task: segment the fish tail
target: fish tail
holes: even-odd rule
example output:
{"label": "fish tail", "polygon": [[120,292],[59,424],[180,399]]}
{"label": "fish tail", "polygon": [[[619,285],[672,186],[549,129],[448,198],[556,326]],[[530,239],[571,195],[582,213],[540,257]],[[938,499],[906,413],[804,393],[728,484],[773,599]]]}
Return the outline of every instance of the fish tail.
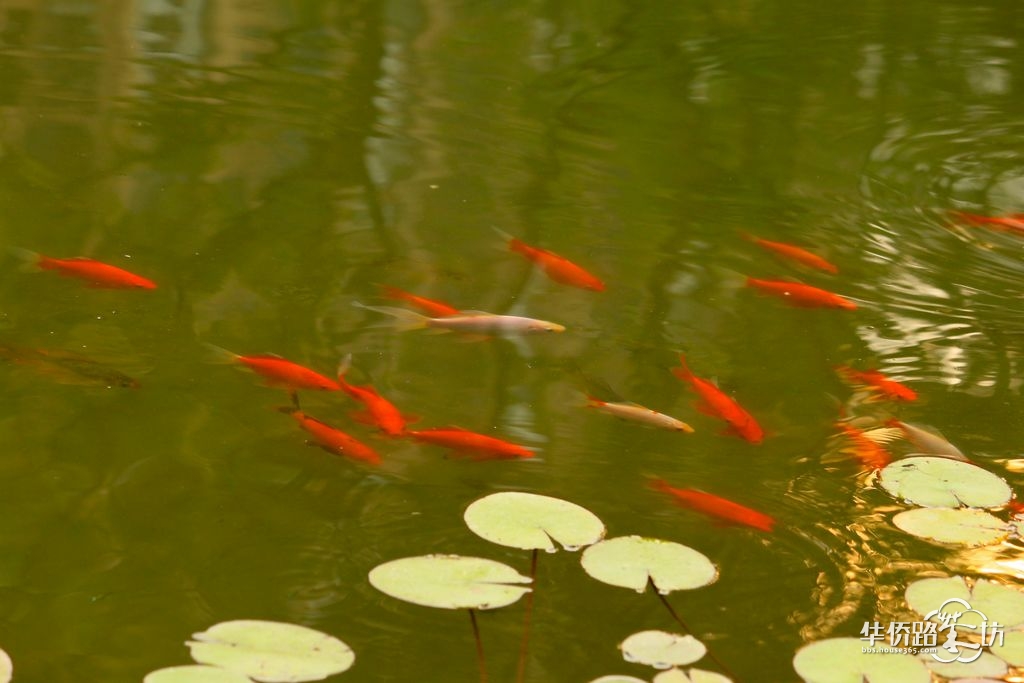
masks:
{"label": "fish tail", "polygon": [[395,327],[400,331],[405,331],[417,329],[421,329],[429,327],[430,318],[413,311],[405,309],[387,306],[368,306],[356,301],[352,304],[357,307],[391,316],[396,319]]}
{"label": "fish tail", "polygon": [[346,373],[351,369],[352,359],[352,353],[347,353],[339,362],[336,374],[340,383],[344,381],[343,378]]}
{"label": "fish tail", "polygon": [[668,482],[663,479],[655,477],[649,478],[649,487],[654,490],[665,492],[671,492],[671,487]]}
{"label": "fish tail", "polygon": [[223,348],[210,343],[204,343],[207,352],[206,354],[207,362],[218,364],[230,364],[237,363],[240,356]]}
{"label": "fish tail", "polygon": [[500,245],[501,247],[509,249],[513,251],[517,251],[516,245],[522,245],[522,242],[512,235],[495,226],[491,226],[492,228],[502,241]]}
{"label": "fish tail", "polygon": [[40,269],[44,258],[41,254],[30,250],[18,247],[8,247],[9,253],[14,257],[19,260],[22,264],[21,268],[26,271],[36,271]]}
{"label": "fish tail", "polygon": [[279,406],[274,409],[278,412],[295,417],[298,419],[302,419],[304,415],[301,410],[291,405],[286,406]]}
{"label": "fish tail", "polygon": [[590,395],[585,395],[586,403],[586,407],[598,407],[606,404],[607,402],[600,399]]}
{"label": "fish tail", "polygon": [[686,380],[691,380],[694,376],[687,363],[684,354],[680,352],[679,357],[680,367],[673,367],[671,372],[681,379]]}

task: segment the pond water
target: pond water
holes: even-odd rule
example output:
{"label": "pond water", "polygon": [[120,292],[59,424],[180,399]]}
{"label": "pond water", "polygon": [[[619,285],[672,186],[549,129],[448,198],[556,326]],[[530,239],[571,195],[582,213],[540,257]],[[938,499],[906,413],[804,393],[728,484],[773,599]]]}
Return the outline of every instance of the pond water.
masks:
{"label": "pond water", "polygon": [[[466,615],[401,603],[372,589],[366,574],[382,561],[429,553],[478,554],[528,571],[529,553],[490,544],[467,530],[461,513],[482,495],[513,489],[566,498],[595,512],[614,536],[637,534],[684,543],[707,555],[719,568],[718,582],[668,599],[738,682],[797,680],[790,661],[801,644],[829,636],[856,636],[864,623],[894,612],[906,584],[919,576],[986,573],[1012,583],[1024,577],[1016,541],[995,550],[999,566],[903,535],[888,520],[902,506],[881,490],[838,435],[837,420],[876,427],[892,416],[940,432],[975,462],[1020,488],[1021,366],[1024,349],[1024,237],[951,219],[953,210],[994,216],[1024,211],[1024,6],[1017,1],[816,3],[807,0],[447,2],[435,0],[147,0],[104,3],[9,0],[0,5],[0,243],[57,257],[88,256],[151,278],[154,291],[100,288],[50,272],[28,272],[10,255],[0,270],[0,645],[13,657],[17,681],[139,681],[149,670],[189,662],[185,639],[219,621],[252,617],[304,624],[338,636],[357,652],[351,681],[475,680],[477,667]],[[650,678],[650,669],[623,661],[616,645],[635,630],[676,628],[657,599],[595,582],[581,571],[576,552],[540,556],[527,680],[580,682],[617,672]],[[307,435],[275,409],[290,402],[287,393],[211,358],[208,343],[242,354],[275,353],[329,375],[351,353],[350,379],[373,386],[426,428],[456,425],[535,448],[532,459],[478,461],[414,440],[384,438],[349,416],[359,405],[340,393],[300,391],[302,409],[372,445],[384,462],[375,468],[304,445]],[[386,306],[385,284],[470,309],[535,317],[565,325],[565,333],[486,341],[396,328],[387,316],[352,305]],[[759,446],[723,432],[724,422],[696,411],[693,392],[670,372],[680,356],[752,413],[768,434]],[[735,500],[778,520],[772,532],[720,524],[651,488],[652,477]],[[519,604],[479,615],[492,680],[513,681],[524,613]],[[507,248],[495,228],[568,257],[605,281],[600,293],[555,283]],[[584,392],[603,381],[623,397],[688,421],[694,434],[654,430],[585,408]],[[799,280],[853,299],[857,310],[795,307],[745,286],[744,277]],[[836,373],[836,365],[878,369],[917,391],[915,402],[867,401]],[[839,267],[834,275],[782,259],[744,238],[744,233],[807,247]]]}

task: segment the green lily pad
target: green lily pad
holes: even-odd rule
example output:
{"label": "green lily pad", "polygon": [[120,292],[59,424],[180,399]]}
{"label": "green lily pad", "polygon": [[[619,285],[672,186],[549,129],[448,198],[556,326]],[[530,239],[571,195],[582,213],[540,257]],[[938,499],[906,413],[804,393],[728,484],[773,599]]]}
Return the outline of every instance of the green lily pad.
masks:
{"label": "green lily pad", "polygon": [[9,683],[12,677],[13,669],[13,664],[8,654],[4,651],[0,649],[0,683]]}
{"label": "green lily pad", "polygon": [[[1008,669],[1006,662],[992,654],[983,652],[977,659],[969,663],[955,661],[947,663],[938,662],[930,655],[922,655],[921,659],[931,671],[945,678],[959,678],[968,676],[979,677],[1002,677],[1007,673]],[[940,650],[939,655],[944,659],[953,659],[956,655]],[[973,657],[975,653],[969,650],[961,650],[962,654],[968,658]]]}
{"label": "green lily pad", "polygon": [[154,671],[145,676],[142,683],[252,683],[252,679],[244,674],[215,666],[201,665],[184,665],[164,668]]}
{"label": "green lily pad", "polygon": [[627,536],[602,541],[585,549],[581,559],[582,567],[591,577],[608,584],[634,589],[638,592],[644,592],[650,580],[661,594],[666,594],[674,591],[697,588],[714,582],[719,574],[715,565],[703,554],[689,547],[673,542],[636,536]]}
{"label": "green lily pad", "polygon": [[1003,645],[999,645],[998,642],[990,647],[990,651],[995,655],[1012,666],[1017,667],[1024,667],[1024,632],[1020,631],[1013,631],[1004,633]]}
{"label": "green lily pad", "polygon": [[924,456],[898,460],[885,467],[880,474],[880,484],[893,496],[915,504],[930,507],[960,507],[992,508],[1004,506],[1011,498],[1012,491],[1003,479],[973,464],[939,457]]}
{"label": "green lily pad", "polygon": [[375,567],[369,574],[369,582],[377,589],[393,597],[419,605],[452,609],[491,609],[506,606],[515,602],[531,589],[522,585],[532,582],[529,577],[523,576],[507,565],[487,559],[452,555],[427,555],[394,560]]}
{"label": "green lily pad", "polygon": [[[688,672],[690,683],[733,683],[732,679],[717,673],[699,669],[691,668]],[[655,677],[655,683],[660,683]]]}
{"label": "green lily pad", "polygon": [[[962,577],[956,577],[922,579],[908,586],[905,595],[908,605],[923,616],[941,608],[944,613],[963,612],[957,623],[970,626],[980,626],[983,614],[990,623],[995,622],[1008,629],[1024,623],[1024,593],[1004,585],[983,579],[978,579],[970,589]],[[954,599],[964,601],[970,605],[971,610],[967,610],[961,603],[950,603],[943,609],[942,604]]]}
{"label": "green lily pad", "polygon": [[798,650],[793,661],[796,672],[807,683],[863,683],[865,679],[869,683],[928,683],[932,680],[927,668],[916,658],[897,653],[866,653],[861,650],[867,645],[857,638],[834,638],[811,643]]}
{"label": "green lily pad", "polygon": [[970,508],[918,508],[899,513],[893,517],[893,523],[902,530],[915,536],[940,542],[970,546],[983,546],[1002,542],[1009,534],[1009,528],[1005,522],[987,512]]}
{"label": "green lily pad", "polygon": [[667,669],[673,666],[691,664],[706,655],[707,649],[701,642],[691,635],[680,635],[657,630],[647,630],[630,635],[619,646],[626,661],[645,664],[658,669]]}
{"label": "green lily pad", "polygon": [[195,640],[187,642],[193,658],[197,662],[221,667],[242,673],[257,681],[269,683],[286,683],[320,680],[328,676],[345,671],[352,666],[355,656],[350,647],[334,637],[313,629],[293,624],[254,620],[236,620],[217,624],[203,632],[192,634]]}
{"label": "green lily pad", "polygon": [[502,545],[524,549],[541,549],[551,552],[557,551],[556,541],[568,550],[575,550],[601,540],[605,534],[605,527],[601,520],[588,510],[576,504],[556,498],[524,492],[502,492],[489,495],[474,502],[465,510],[464,519],[471,531],[489,541]]}
{"label": "green lily pad", "polygon": [[652,683],[733,683],[731,679],[720,674],[699,669],[693,668],[684,673],[681,669],[674,668],[658,673],[653,679]]}

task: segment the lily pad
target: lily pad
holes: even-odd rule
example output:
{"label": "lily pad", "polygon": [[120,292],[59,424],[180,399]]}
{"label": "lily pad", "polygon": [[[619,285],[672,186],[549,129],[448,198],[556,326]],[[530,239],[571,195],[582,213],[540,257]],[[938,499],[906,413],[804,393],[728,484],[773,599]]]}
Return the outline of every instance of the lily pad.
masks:
{"label": "lily pad", "polygon": [[862,683],[865,679],[870,683],[929,683],[931,676],[922,662],[913,657],[897,653],[866,653],[861,650],[866,646],[861,640],[853,638],[835,638],[815,642],[800,648],[794,657],[793,664],[798,675],[807,683]]}
{"label": "lily pad", "polygon": [[673,666],[691,664],[706,655],[707,649],[701,642],[691,635],[680,635],[657,630],[647,630],[630,635],[619,646],[626,661],[641,663],[660,669],[667,669]]}
{"label": "lily pad", "polygon": [[632,676],[622,675],[607,675],[591,681],[588,683],[647,683],[647,681]]}
{"label": "lily pad", "polygon": [[636,536],[627,536],[602,541],[585,549],[581,559],[582,567],[591,577],[608,584],[634,589],[638,592],[644,592],[650,580],[661,594],[666,594],[676,590],[694,589],[714,582],[719,574],[715,565],[703,554],[689,547],[673,542]]}
{"label": "lily pad", "polygon": [[1003,506],[1011,499],[1012,491],[1005,481],[996,475],[973,464],[940,457],[925,456],[902,459],[889,464],[881,471],[880,484],[893,496],[915,504],[930,507],[959,507],[994,508]]}
{"label": "lily pad", "polygon": [[970,508],[918,508],[899,513],[893,517],[893,523],[902,530],[915,536],[945,543],[973,546],[983,546],[998,543],[1008,537],[1010,530],[1005,522],[987,512]]}
{"label": "lily pad", "polygon": [[[937,661],[930,655],[922,655],[921,659],[931,671],[945,678],[959,678],[968,676],[979,677],[1003,677],[1007,672],[1008,668],[1006,662],[992,654],[983,651],[977,659],[969,663],[955,661],[944,663]],[[955,655],[940,650],[939,654],[944,659],[953,659]],[[962,654],[968,658],[973,657],[976,653],[970,650],[960,650]]]}
{"label": "lily pad", "polygon": [[693,668],[684,673],[681,669],[674,668],[658,673],[653,679],[652,683],[733,683],[731,679],[720,674],[699,669]]}
{"label": "lily pad", "polygon": [[[920,614],[925,615],[940,609],[946,613],[961,612],[962,616],[956,621],[959,625],[980,626],[983,614],[990,623],[996,622],[1008,629],[1024,622],[1024,593],[1004,585],[983,579],[978,579],[970,589],[962,577],[956,577],[922,579],[908,586],[905,595],[908,605]],[[962,604],[953,600],[963,601],[970,605],[970,610]],[[943,603],[949,603],[944,609]]]}
{"label": "lily pad", "polygon": [[154,671],[145,676],[142,683],[252,683],[252,679],[241,673],[216,666],[200,665],[184,665],[164,668]]}
{"label": "lily pad", "polygon": [[605,534],[605,527],[601,520],[588,510],[578,505],[561,499],[529,493],[517,492],[501,492],[489,495],[474,502],[465,510],[464,519],[471,531],[492,543],[524,549],[540,549],[552,552],[557,551],[556,541],[569,551],[601,541]]}
{"label": "lily pad", "polygon": [[1013,631],[1004,633],[1003,645],[999,645],[998,642],[990,647],[990,651],[995,655],[1012,666],[1017,667],[1024,667],[1024,632],[1020,631]]}
{"label": "lily pad", "polygon": [[345,671],[352,666],[355,656],[350,647],[338,639],[314,629],[287,623],[253,620],[237,620],[218,623],[204,632],[193,634],[194,641],[187,642],[194,660],[202,664],[210,664],[242,673],[257,681],[272,683],[286,683],[320,680],[328,676]]}
{"label": "lily pad", "polygon": [[4,651],[0,649],[0,683],[9,683],[12,677],[13,669],[13,664],[8,654]]}
{"label": "lily pad", "polygon": [[491,609],[506,606],[515,602],[531,589],[520,584],[530,583],[531,579],[518,573],[510,566],[488,559],[450,555],[427,555],[394,560],[375,567],[369,574],[369,582],[377,589],[393,597],[419,605],[452,609]]}

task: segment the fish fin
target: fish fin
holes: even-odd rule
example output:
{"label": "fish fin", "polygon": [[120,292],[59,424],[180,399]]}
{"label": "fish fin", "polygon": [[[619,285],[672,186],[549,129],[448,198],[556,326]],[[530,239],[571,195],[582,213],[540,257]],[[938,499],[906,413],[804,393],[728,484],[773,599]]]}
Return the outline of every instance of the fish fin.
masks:
{"label": "fish fin", "polygon": [[460,315],[471,316],[490,316],[495,314],[486,311],[478,310],[467,309],[460,311]]}
{"label": "fish fin", "polygon": [[369,306],[354,300],[353,306],[388,315],[396,319],[395,328],[400,331],[405,331],[425,328],[429,327],[430,318],[411,310],[388,306]]}
{"label": "fish fin", "polygon": [[44,257],[40,254],[24,248],[16,247],[8,247],[9,253],[19,261],[21,262],[20,269],[24,272],[36,272],[40,270],[40,263]]}
{"label": "fish fin", "polygon": [[206,356],[208,362],[220,364],[232,364],[237,363],[240,356],[223,348],[210,343],[203,344],[207,351]]}
{"label": "fish fin", "polygon": [[863,430],[861,433],[867,438],[877,444],[884,445],[892,442],[898,439],[904,438],[903,430],[897,427],[881,427],[869,430]]}
{"label": "fish fin", "polygon": [[517,238],[495,226],[491,226],[493,231],[497,234],[502,241],[499,247],[510,249],[512,248],[512,244],[519,241]]}
{"label": "fish fin", "polygon": [[591,407],[589,408],[599,407],[606,404],[606,402],[600,399],[590,395],[585,395],[586,402],[583,407]]}
{"label": "fish fin", "polygon": [[353,420],[362,424],[375,425],[376,422],[371,412],[367,410],[352,411],[349,415]]}
{"label": "fish fin", "polygon": [[712,417],[721,419],[721,417],[717,411],[710,405],[702,401],[694,402],[694,406],[697,411],[705,415]]}

